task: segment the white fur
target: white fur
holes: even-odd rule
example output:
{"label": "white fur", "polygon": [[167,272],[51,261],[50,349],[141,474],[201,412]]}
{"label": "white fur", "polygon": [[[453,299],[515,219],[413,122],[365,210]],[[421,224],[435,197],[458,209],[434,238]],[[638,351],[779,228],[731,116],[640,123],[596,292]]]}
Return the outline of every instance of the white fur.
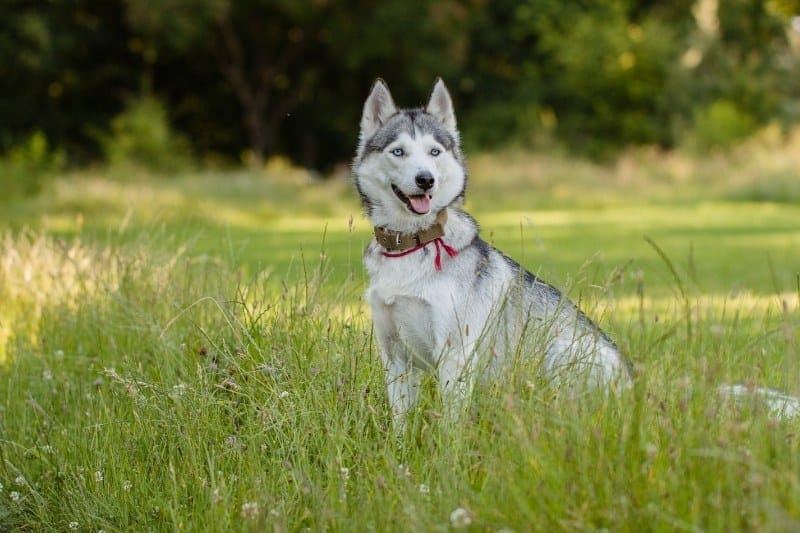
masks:
{"label": "white fur", "polygon": [[[398,430],[403,427],[405,417],[416,401],[422,371],[436,373],[445,405],[452,409],[465,403],[477,376],[495,376],[511,365],[518,355],[539,361],[549,377],[561,385],[629,387],[631,371],[613,343],[572,304],[548,284],[526,273],[524,269],[478,238],[478,227],[472,218],[460,209],[466,177],[459,146],[459,136],[451,98],[442,80],[437,80],[424,111],[425,120],[407,132],[410,119],[403,126],[397,118],[418,116],[423,110],[398,110],[385,83],[378,79],[364,105],[357,154],[352,170],[372,224],[385,230],[414,234],[431,226],[442,209],[448,213],[442,241],[459,253],[454,258],[439,250],[441,270],[434,268],[438,245],[433,243],[403,257],[389,257],[374,238],[363,256],[370,282],[366,297],[371,307],[375,332],[386,371],[388,396]],[[800,399],[766,388],[751,388],[740,385],[724,385],[718,388],[719,395],[740,401],[748,397],[759,398],[776,418],[800,417]],[[422,172],[434,178],[430,211],[422,216],[411,211],[394,192],[393,185],[407,196],[422,194],[414,178]],[[380,136],[387,143],[378,147],[369,143]],[[402,158],[393,152],[401,148]],[[437,138],[449,144],[449,150]]]}
{"label": "white fur", "polygon": [[[363,192],[375,201],[370,219],[375,226],[386,227],[409,234],[414,233],[430,226],[434,221],[438,212],[447,206],[461,189],[465,179],[464,169],[452,157],[444,154],[437,157],[429,155],[432,148],[444,149],[429,135],[417,135],[416,139],[405,133],[401,133],[397,140],[387,147],[388,152],[396,148],[401,148],[408,154],[402,158],[374,154],[367,157],[359,168],[359,172],[370,178],[360,181]],[[404,204],[398,200],[391,188],[392,183],[408,196],[418,191],[414,178],[420,171],[428,171],[434,176],[435,184],[430,192],[432,202],[431,211],[425,215],[411,214]]]}
{"label": "white fur", "polygon": [[[453,258],[440,250],[441,272],[434,265],[437,247],[433,242],[423,249],[402,257],[386,257],[380,245],[373,239],[363,257],[371,281],[366,297],[371,307],[375,331],[386,372],[389,399],[398,429],[416,400],[421,372],[435,372],[446,406],[454,408],[465,403],[477,375],[491,376],[509,364],[516,353],[541,358],[543,368],[555,376],[575,376],[583,384],[629,383],[629,374],[624,360],[610,341],[578,309],[545,282],[526,277],[523,269],[477,238],[479,229],[471,217],[459,209],[461,193],[466,182],[466,171],[460,162],[456,124],[451,98],[442,80],[438,80],[425,110],[456,143],[447,151],[432,132],[415,128],[412,136],[408,131],[387,131],[387,124],[398,111],[384,82],[377,81],[365,103],[354,173],[373,225],[411,235],[434,224],[438,212],[446,208],[448,215],[442,240],[459,253]],[[421,172],[430,173],[436,182],[431,190],[431,211],[423,216],[410,211],[392,189],[392,184],[406,195],[420,194],[414,178]],[[390,141],[383,150],[365,153],[371,137],[382,132]],[[403,157],[393,155],[396,148],[402,149]],[[432,156],[432,148],[441,152]]]}

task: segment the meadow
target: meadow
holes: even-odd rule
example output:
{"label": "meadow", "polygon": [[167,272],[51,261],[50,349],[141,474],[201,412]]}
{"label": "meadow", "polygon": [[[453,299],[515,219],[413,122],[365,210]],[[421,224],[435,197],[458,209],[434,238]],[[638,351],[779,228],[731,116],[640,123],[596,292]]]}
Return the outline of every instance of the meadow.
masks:
{"label": "meadow", "polygon": [[366,283],[359,257],[371,234],[343,169],[323,182],[276,159],[259,171],[202,171],[157,178],[131,169],[94,169],[59,176],[39,196],[4,204],[0,215],[0,413],[0,531],[267,531],[326,530],[433,531],[463,528],[479,531],[786,531],[800,529],[800,420],[775,418],[755,398],[732,402],[716,394],[721,383],[768,386],[800,395],[800,136],[778,147],[755,140],[733,152],[705,157],[639,151],[605,164],[514,151],[473,156],[467,205],[492,243],[571,295],[617,342],[637,369],[634,389],[618,394],[566,395],[520,368],[509,379],[477,389],[468,418],[458,425],[443,417],[432,385],[402,436],[392,431],[369,315],[361,299]]}

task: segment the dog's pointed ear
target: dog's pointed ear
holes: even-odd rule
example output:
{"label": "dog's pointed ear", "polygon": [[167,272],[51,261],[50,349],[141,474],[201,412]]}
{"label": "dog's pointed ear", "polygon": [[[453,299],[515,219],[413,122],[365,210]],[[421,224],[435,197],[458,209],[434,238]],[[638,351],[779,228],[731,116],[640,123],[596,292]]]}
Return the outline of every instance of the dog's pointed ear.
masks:
{"label": "dog's pointed ear", "polygon": [[440,121],[451,134],[457,134],[456,120],[452,100],[449,92],[441,78],[437,78],[427,105],[425,110]]}
{"label": "dog's pointed ear", "polygon": [[375,133],[397,110],[388,87],[382,78],[378,78],[374,83],[370,93],[364,105],[361,122],[361,136],[362,142],[365,141]]}

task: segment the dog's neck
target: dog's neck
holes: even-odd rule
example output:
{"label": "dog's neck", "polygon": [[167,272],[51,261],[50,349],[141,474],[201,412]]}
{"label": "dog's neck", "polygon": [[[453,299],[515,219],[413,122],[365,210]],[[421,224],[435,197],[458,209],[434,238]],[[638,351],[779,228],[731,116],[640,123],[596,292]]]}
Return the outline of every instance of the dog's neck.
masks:
{"label": "dog's neck", "polygon": [[438,214],[433,224],[429,227],[412,234],[404,233],[379,227],[374,227],[374,234],[377,241],[382,247],[389,251],[404,251],[425,244],[443,236],[444,234],[444,226],[447,220],[447,209],[443,208]]}

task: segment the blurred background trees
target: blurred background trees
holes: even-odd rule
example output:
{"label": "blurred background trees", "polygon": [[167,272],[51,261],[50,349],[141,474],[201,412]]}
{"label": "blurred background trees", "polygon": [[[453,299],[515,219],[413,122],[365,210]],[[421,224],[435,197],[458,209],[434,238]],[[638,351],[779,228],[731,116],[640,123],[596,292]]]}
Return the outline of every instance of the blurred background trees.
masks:
{"label": "blurred background trees", "polygon": [[453,93],[468,146],[490,149],[510,144],[534,147],[557,144],[570,153],[607,158],[628,145],[687,146],[702,151],[726,147],[771,122],[786,129],[800,120],[800,5],[797,0],[678,0],[671,2],[612,0],[562,2],[558,0],[460,0],[377,2],[360,0],[8,0],[0,3],[0,153],[4,154],[0,172],[9,175],[9,160],[29,157],[31,169],[130,160],[168,173],[190,160],[257,164],[278,154],[306,167],[325,170],[352,157],[361,105],[374,77],[385,77],[400,104],[423,103],[435,77],[442,75]]}

